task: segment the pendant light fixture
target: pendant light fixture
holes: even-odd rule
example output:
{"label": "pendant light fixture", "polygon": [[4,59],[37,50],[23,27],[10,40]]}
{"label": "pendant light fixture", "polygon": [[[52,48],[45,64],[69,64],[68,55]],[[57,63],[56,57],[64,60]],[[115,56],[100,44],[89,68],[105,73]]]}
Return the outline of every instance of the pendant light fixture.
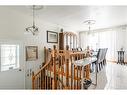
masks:
{"label": "pendant light fixture", "polygon": [[35,5],[32,6],[33,16],[33,25],[29,27],[26,28],[27,33],[28,32],[30,32],[34,35],[36,35],[40,32],[37,30],[39,30],[37,26],[35,24]]}
{"label": "pendant light fixture", "polygon": [[87,25],[88,25],[88,34],[92,33],[91,32],[91,25],[95,24],[96,21],[94,20],[87,20],[83,22]]}

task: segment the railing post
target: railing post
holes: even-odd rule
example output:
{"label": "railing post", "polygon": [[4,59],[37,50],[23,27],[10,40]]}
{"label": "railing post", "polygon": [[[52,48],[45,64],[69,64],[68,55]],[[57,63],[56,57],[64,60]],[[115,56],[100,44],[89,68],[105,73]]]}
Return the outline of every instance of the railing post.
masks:
{"label": "railing post", "polygon": [[56,89],[57,87],[56,72],[56,53],[55,55],[56,51],[56,46],[54,44],[53,49],[52,55],[53,59],[53,70],[54,74],[53,83],[53,89]]}
{"label": "railing post", "polygon": [[69,85],[69,57],[70,59],[69,52],[69,46],[67,44],[66,51],[66,86],[68,89]]}
{"label": "railing post", "polygon": [[86,79],[90,79],[90,65],[89,64],[85,66],[86,68],[86,72],[85,70],[86,74]]}
{"label": "railing post", "polygon": [[44,48],[44,64],[42,65],[46,64],[47,60],[48,55],[47,57],[47,51],[45,46]]}
{"label": "railing post", "polygon": [[35,85],[34,80],[35,80],[34,73],[33,71],[32,73],[32,89],[35,89]]}

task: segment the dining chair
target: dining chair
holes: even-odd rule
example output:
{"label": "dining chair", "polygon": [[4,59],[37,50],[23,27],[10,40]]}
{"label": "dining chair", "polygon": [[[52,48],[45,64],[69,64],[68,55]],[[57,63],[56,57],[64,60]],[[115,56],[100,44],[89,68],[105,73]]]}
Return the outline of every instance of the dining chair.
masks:
{"label": "dining chair", "polygon": [[100,48],[98,51],[96,58],[97,56],[97,60],[96,61],[92,63],[92,68],[94,72],[95,70],[96,65],[97,67],[97,72],[101,70],[104,66],[104,65],[106,62],[106,57],[105,59],[106,56],[107,48]]}
{"label": "dining chair", "polygon": [[106,56],[108,48],[105,48],[105,52],[104,57],[103,64],[106,65]]}
{"label": "dining chair", "polygon": [[103,48],[102,50],[100,59],[101,59],[99,63],[98,61],[99,69],[100,71],[103,67],[104,69],[104,67],[106,63],[106,57],[107,49],[109,48]]}

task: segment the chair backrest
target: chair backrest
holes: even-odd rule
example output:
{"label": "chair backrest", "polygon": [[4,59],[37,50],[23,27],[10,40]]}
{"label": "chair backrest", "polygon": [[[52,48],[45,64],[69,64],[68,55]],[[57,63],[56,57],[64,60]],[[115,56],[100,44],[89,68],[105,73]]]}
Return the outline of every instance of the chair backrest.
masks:
{"label": "chair backrest", "polygon": [[107,51],[108,48],[100,48],[97,55],[97,63],[99,63],[103,61],[105,59]]}
{"label": "chair backrest", "polygon": [[108,48],[105,48],[105,54],[104,59],[105,59]]}
{"label": "chair backrest", "polygon": [[99,49],[97,56],[97,63],[100,63],[102,60],[103,49]]}

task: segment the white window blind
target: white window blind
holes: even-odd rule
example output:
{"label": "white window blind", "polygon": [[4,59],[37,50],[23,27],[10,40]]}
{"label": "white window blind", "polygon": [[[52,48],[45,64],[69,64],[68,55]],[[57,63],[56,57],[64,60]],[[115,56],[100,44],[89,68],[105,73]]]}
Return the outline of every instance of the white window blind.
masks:
{"label": "white window blind", "polygon": [[1,54],[0,52],[1,67],[1,71],[6,71],[6,70],[19,68],[19,45],[11,45],[7,44],[4,44],[0,45],[1,50],[0,48],[0,50]]}

